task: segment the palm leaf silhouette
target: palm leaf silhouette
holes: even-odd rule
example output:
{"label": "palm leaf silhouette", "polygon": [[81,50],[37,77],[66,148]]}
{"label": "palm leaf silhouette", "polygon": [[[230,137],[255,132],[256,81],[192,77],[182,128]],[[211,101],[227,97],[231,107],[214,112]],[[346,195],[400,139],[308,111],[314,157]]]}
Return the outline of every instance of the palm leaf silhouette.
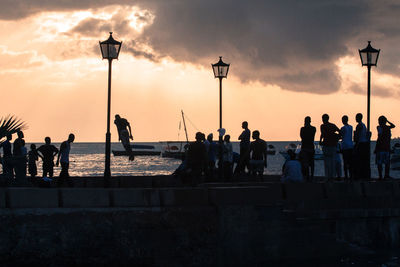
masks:
{"label": "palm leaf silhouette", "polygon": [[0,119],[0,143],[4,142],[3,138],[7,136],[9,134],[13,134],[17,132],[26,128],[26,124],[22,121],[14,116],[10,115],[7,116]]}

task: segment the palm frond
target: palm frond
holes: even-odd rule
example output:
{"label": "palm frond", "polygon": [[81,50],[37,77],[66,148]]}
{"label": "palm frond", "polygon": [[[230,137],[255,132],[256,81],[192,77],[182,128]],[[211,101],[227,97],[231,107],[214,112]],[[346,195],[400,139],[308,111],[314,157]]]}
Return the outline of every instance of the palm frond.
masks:
{"label": "palm frond", "polygon": [[16,117],[11,115],[7,116],[2,118],[0,118],[0,141],[9,134],[13,134],[21,130],[23,130],[27,128],[27,124]]}

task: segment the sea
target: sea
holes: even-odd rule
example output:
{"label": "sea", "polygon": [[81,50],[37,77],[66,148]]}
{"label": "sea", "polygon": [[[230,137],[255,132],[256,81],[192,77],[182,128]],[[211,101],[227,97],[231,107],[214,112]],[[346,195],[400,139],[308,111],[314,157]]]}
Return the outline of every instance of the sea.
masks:
{"label": "sea", "polygon": [[[180,164],[181,160],[169,158],[165,158],[160,156],[136,156],[134,161],[129,161],[127,156],[114,156],[111,153],[111,172],[113,176],[143,176],[166,175],[172,174]],[[70,175],[82,177],[94,176],[103,176],[104,172],[105,150],[105,143],[74,143],[71,145],[70,162]],[[281,141],[277,142],[268,142],[268,145],[273,145],[276,150],[276,155],[268,155],[267,161],[268,165],[264,173],[267,175],[280,175],[282,172],[282,167],[285,161],[284,157],[278,152],[282,151],[286,151],[288,144],[299,144],[299,141]],[[315,176],[324,176],[323,160],[315,160]],[[158,142],[136,142],[133,144],[150,145],[154,146],[156,151],[161,151],[166,144]],[[374,154],[372,152],[371,157],[371,173],[372,177],[378,177],[378,172],[376,167]],[[124,150],[121,143],[111,143],[111,150]],[[391,170],[391,177],[400,179],[400,171]],[[239,142],[233,142],[233,150],[239,153]],[[55,167],[55,176],[60,172],[60,167]],[[371,142],[371,153],[375,147],[375,142]],[[39,175],[41,172],[41,161],[38,164]],[[54,143],[55,147],[59,147],[60,143]],[[36,143],[37,147],[42,144]],[[29,150],[29,143],[27,147]]]}

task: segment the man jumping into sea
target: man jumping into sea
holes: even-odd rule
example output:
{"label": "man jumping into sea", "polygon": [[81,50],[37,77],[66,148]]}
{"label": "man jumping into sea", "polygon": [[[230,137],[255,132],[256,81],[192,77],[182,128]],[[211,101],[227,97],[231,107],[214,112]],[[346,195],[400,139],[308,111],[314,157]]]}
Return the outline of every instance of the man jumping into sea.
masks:
{"label": "man jumping into sea", "polygon": [[119,138],[119,139],[127,152],[129,156],[129,160],[133,161],[134,157],[132,149],[130,143],[130,139],[133,140],[131,129],[131,127],[129,123],[125,118],[121,118],[120,115],[116,114],[115,116],[115,120],[114,122],[117,127]]}

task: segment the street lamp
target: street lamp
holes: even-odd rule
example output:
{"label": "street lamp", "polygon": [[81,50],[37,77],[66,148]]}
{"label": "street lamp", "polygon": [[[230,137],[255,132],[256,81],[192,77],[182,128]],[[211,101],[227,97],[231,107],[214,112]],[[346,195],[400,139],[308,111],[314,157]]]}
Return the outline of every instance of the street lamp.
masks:
{"label": "street lamp", "polygon": [[[230,64],[224,63],[222,60],[222,56],[220,56],[218,62],[214,64],[212,64],[212,68],[214,73],[214,77],[219,79],[219,127],[221,130],[222,126],[222,80],[223,78],[227,78],[227,76],[229,69]],[[220,147],[219,160],[219,164],[218,162],[219,168],[219,173],[221,178],[222,176],[222,145],[223,143],[222,136],[220,133],[219,138]]]}
{"label": "street lamp", "polygon": [[212,64],[212,66],[215,78],[219,78],[219,94],[220,105],[219,120],[220,118],[219,124],[219,128],[222,128],[222,80],[223,78],[227,78],[227,76],[229,69],[230,64],[224,63],[222,60],[222,56],[220,56],[220,58],[218,62],[214,64]]}
{"label": "street lamp", "polygon": [[106,41],[99,42],[103,60],[104,59],[107,59],[109,64],[108,79],[108,91],[107,114],[107,129],[106,136],[105,159],[105,168],[104,175],[106,184],[107,186],[108,180],[111,176],[110,165],[111,139],[110,126],[110,120],[111,98],[111,80],[112,60],[117,59],[121,48],[122,42],[114,40],[112,36],[112,31],[109,37]]}
{"label": "street lamp", "polygon": [[[379,58],[380,49],[376,49],[371,46],[371,41],[368,41],[368,43],[367,47],[361,50],[359,49],[360,58],[361,60],[362,66],[367,66],[368,70],[367,94],[367,130],[369,139],[368,144],[369,149],[368,150],[368,166],[370,166],[370,158],[371,154],[370,149],[370,140],[371,136],[370,127],[370,96],[371,92],[370,88],[371,70],[371,66],[377,66],[378,56]],[[368,178],[370,178],[370,167],[369,170]]]}

